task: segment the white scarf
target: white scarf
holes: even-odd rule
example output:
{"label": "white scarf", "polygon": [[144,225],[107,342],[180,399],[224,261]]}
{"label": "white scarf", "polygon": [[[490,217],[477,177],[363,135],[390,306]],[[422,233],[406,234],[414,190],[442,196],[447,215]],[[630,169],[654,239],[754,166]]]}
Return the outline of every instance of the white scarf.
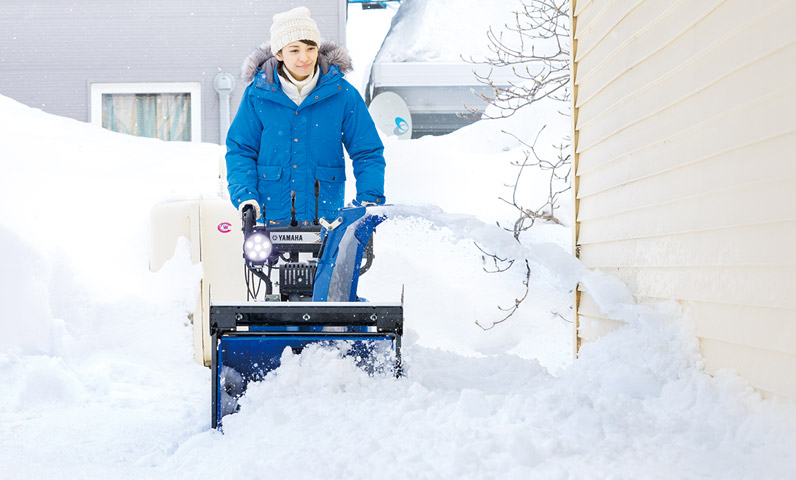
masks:
{"label": "white scarf", "polygon": [[280,68],[280,76],[282,80],[282,89],[289,98],[295,102],[297,106],[301,104],[303,100],[307,97],[316,86],[319,76],[319,69],[316,65],[313,75],[309,76],[305,79],[300,81],[295,79],[286,68]]}

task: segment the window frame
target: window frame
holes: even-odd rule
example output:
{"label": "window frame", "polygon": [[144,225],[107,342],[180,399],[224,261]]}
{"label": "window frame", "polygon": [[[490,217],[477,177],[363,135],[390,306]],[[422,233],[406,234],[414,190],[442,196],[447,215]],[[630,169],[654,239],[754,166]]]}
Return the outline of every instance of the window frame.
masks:
{"label": "window frame", "polygon": [[183,93],[190,94],[191,102],[191,142],[201,142],[202,119],[201,98],[201,82],[122,82],[118,83],[92,83],[90,87],[90,123],[102,127],[102,95],[107,94],[138,94]]}

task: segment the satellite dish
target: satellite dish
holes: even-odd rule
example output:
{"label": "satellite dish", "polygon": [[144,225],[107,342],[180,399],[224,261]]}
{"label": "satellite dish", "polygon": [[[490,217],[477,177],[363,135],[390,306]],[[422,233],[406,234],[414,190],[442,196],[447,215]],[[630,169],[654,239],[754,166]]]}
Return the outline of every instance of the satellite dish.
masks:
{"label": "satellite dish", "polygon": [[396,136],[400,139],[410,139],[412,134],[412,123],[410,111],[404,100],[397,93],[387,91],[379,94],[372,100],[369,107],[369,111],[377,127],[382,132],[388,136]]}

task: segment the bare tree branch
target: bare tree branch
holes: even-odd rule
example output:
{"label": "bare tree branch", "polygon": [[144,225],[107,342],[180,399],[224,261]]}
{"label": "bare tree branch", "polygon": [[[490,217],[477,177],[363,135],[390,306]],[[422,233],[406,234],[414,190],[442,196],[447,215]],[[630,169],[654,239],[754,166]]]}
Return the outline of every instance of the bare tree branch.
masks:
{"label": "bare tree branch", "polygon": [[531,271],[529,263],[526,259],[525,261],[526,271],[526,276],[523,282],[525,289],[523,296],[521,298],[517,298],[512,306],[506,308],[498,307],[501,311],[510,312],[499,320],[493,322],[490,326],[486,327],[477,320],[476,319],[475,324],[485,331],[493,328],[497,325],[504,322],[514,315],[522,302],[528,297]]}
{"label": "bare tree branch", "polygon": [[[514,13],[513,20],[497,30],[490,27],[486,33],[491,55],[485,60],[463,59],[474,64],[489,65],[489,71],[484,74],[474,73],[478,82],[486,86],[486,93],[473,93],[490,106],[489,113],[465,105],[467,118],[493,119],[508,118],[527,106],[544,99],[561,102],[561,114],[568,116],[570,75],[570,0],[523,0],[521,8]],[[514,137],[524,148],[524,160],[511,163],[518,168],[513,184],[505,185],[512,189],[510,198],[499,199],[517,210],[518,216],[512,225],[499,227],[511,232],[519,243],[521,234],[535,225],[537,221],[562,224],[558,212],[562,195],[571,188],[572,161],[570,151],[571,138],[565,137],[551,150],[538,148],[537,144],[546,125],[538,130],[531,143],[509,132],[502,132]],[[546,175],[547,183],[546,199],[542,204],[531,207],[522,204],[518,195],[523,174],[533,168],[539,169]],[[525,291],[523,297],[515,299],[513,306],[497,307],[508,315],[486,327],[476,320],[478,327],[487,330],[511,318],[529,294],[530,267],[526,259]],[[479,246],[485,262],[490,257],[494,264],[494,270],[484,270],[491,273],[503,273],[515,265],[515,259],[504,259],[488,253]],[[508,69],[512,72],[511,80],[498,80],[496,71]],[[541,151],[552,152],[544,156]]]}

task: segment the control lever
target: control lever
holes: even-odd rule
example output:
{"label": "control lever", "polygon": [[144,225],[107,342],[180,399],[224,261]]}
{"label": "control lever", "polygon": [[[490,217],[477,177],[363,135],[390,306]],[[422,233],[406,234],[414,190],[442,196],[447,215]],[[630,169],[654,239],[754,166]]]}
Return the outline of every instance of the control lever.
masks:
{"label": "control lever", "polygon": [[291,190],[291,221],[290,225],[293,226],[297,226],[296,214],[295,203],[296,197],[296,193],[294,189],[292,192]]}
{"label": "control lever", "polygon": [[313,222],[314,226],[319,224],[319,212],[318,207],[320,188],[319,180],[317,178],[315,181],[315,217]]}

